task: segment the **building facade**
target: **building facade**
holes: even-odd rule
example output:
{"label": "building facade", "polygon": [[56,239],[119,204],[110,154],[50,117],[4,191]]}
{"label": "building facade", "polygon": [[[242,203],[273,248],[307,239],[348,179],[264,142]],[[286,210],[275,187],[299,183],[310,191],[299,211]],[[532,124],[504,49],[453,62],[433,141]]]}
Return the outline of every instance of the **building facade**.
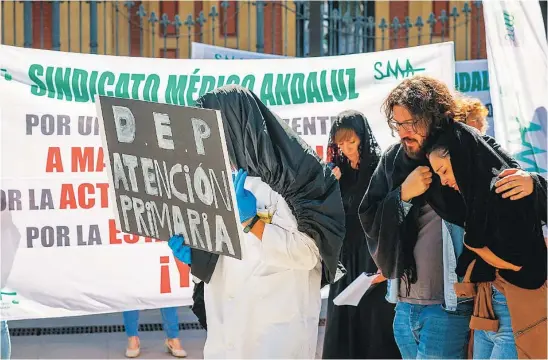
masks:
{"label": "building facade", "polygon": [[[259,1],[244,0],[240,1],[1,1],[1,40],[3,44],[55,50],[115,55],[180,58],[190,58],[191,42],[198,42],[246,50],[290,56],[322,56],[375,51],[447,41],[455,41],[456,60],[477,59],[486,58],[484,25],[481,1],[314,1],[296,0]],[[546,12],[546,2],[541,0],[541,6]]]}
{"label": "building facade", "polygon": [[[2,1],[2,43],[12,45],[55,50],[118,55],[187,58],[190,53],[190,45],[192,41],[244,49],[254,51],[262,47],[263,52],[282,53],[291,56],[295,56],[295,13],[283,8],[282,2],[263,2],[259,6],[249,1],[71,1]],[[260,10],[262,14],[264,33],[261,43],[257,41],[257,14]]]}

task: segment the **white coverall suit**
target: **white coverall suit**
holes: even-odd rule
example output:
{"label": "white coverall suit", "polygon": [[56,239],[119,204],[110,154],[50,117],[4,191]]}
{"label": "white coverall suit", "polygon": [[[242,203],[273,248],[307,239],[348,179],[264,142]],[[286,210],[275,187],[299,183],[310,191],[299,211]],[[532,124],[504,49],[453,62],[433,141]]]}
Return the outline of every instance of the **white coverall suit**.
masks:
{"label": "white coverall suit", "polygon": [[319,318],[321,305],[320,285],[321,279],[321,263],[318,248],[310,237],[298,231],[296,219],[283,198],[257,177],[247,177],[245,186],[257,199],[257,212],[266,222],[262,241],[250,232],[244,236],[242,246],[242,260],[221,256],[210,281],[204,288],[208,327],[207,338],[204,350],[204,358],[240,358],[281,358],[292,359],[301,358],[314,359],[316,350]]}

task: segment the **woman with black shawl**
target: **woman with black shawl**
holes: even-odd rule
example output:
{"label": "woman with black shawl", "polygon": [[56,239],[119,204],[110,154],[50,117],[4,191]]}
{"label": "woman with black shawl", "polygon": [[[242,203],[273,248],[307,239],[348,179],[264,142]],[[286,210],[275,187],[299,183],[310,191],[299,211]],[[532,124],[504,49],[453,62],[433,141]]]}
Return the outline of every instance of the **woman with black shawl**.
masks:
{"label": "woman with black shawl", "polygon": [[496,193],[495,186],[501,172],[511,167],[507,161],[495,152],[475,130],[449,118],[446,123],[430,135],[425,144],[425,149],[432,168],[440,178],[442,185],[450,187],[461,194],[465,204],[465,249],[458,259],[457,274],[464,278],[464,283],[454,285],[459,297],[475,296],[475,307],[470,326],[474,330],[474,358],[546,358],[547,353],[546,308],[547,250],[541,225],[546,224],[545,201],[533,195],[509,202]]}
{"label": "woman with black shawl", "polygon": [[400,353],[394,339],[392,324],[394,317],[394,305],[389,303],[385,299],[387,288],[386,281],[374,284],[367,292],[356,307],[334,305],[333,300],[362,273],[375,274],[378,270],[368,250],[364,232],[358,216],[358,208],[370,181],[371,176],[379,161],[381,152],[365,116],[357,111],[346,111],[339,114],[331,129],[328,148],[328,159],[333,167],[333,172],[339,180],[346,218],[346,234],[341,252],[341,262],[347,272],[345,277],[330,286],[326,327],[323,350],[323,359],[338,358],[360,359],[375,358],[400,358]]}

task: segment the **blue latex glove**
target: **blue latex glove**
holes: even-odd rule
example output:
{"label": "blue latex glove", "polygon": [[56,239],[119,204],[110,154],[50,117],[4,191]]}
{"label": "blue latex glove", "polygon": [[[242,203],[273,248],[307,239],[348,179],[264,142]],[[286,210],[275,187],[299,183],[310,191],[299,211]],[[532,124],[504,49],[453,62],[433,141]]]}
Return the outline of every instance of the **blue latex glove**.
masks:
{"label": "blue latex glove", "polygon": [[184,237],[180,235],[175,235],[169,239],[168,244],[172,251],[175,257],[180,261],[188,265],[191,265],[191,248],[184,244]]}
{"label": "blue latex glove", "polygon": [[257,214],[257,210],[256,199],[254,195],[249,191],[244,188],[245,181],[247,177],[247,173],[242,169],[240,169],[234,178],[233,176],[237,204],[240,216],[240,220],[242,223],[252,218]]}

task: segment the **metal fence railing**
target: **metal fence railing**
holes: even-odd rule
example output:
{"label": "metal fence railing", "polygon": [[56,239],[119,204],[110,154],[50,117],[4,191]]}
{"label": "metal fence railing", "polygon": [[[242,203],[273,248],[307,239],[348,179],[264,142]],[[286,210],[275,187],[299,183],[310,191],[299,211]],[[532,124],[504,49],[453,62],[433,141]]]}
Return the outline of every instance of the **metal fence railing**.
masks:
{"label": "metal fence railing", "polygon": [[452,40],[461,51],[461,59],[480,57],[480,48],[485,46],[481,8],[481,1],[443,2],[457,5],[432,13],[411,17],[389,19],[375,14],[376,1],[321,1],[320,6],[320,21],[311,21],[310,13],[312,1],[297,0],[259,1],[243,1],[194,2],[168,1],[2,1],[1,27],[3,44],[57,50],[119,55],[187,58],[191,55],[191,41],[200,42],[252,51],[267,52],[293,56],[308,56],[311,48],[311,34],[320,34],[320,55],[333,55],[375,51]]}

